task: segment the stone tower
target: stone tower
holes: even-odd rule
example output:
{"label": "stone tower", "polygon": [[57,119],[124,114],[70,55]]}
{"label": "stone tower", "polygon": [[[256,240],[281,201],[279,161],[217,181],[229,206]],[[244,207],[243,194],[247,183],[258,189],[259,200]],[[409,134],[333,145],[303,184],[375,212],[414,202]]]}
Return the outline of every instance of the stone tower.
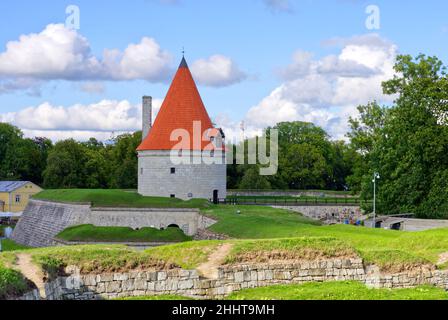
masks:
{"label": "stone tower", "polygon": [[[185,58],[183,58],[159,112],[148,134],[138,148],[138,192],[145,196],[172,197],[183,199],[201,198],[213,200],[226,197],[226,166],[224,141],[225,137],[222,130],[214,127],[204,105]],[[147,130],[148,126],[145,122],[142,129]],[[146,116],[147,120],[152,117]]]}

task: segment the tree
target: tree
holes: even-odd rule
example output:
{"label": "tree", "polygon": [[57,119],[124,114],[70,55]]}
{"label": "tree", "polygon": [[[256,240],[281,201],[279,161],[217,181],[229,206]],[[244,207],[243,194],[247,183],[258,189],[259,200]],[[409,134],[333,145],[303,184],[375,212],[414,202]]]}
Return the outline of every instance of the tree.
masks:
{"label": "tree", "polygon": [[247,190],[267,190],[271,189],[271,185],[269,181],[266,176],[264,176],[260,175],[259,171],[259,167],[255,165],[253,165],[245,172],[240,184],[240,189]]}
{"label": "tree", "polygon": [[88,161],[88,157],[86,152],[86,148],[74,140],[70,138],[69,140],[61,141],[55,144],[54,148],[49,153],[47,162],[47,166],[44,172],[44,186],[47,188],[84,188],[86,185],[86,167],[85,165]]}
{"label": "tree", "polygon": [[398,56],[395,68],[396,74],[393,79],[383,83],[384,94],[397,95],[396,103],[386,111],[377,107],[364,109],[364,117],[361,121],[366,125],[367,130],[359,130],[352,122],[353,133],[351,137],[352,145],[361,153],[366,164],[362,171],[361,184],[364,198],[370,198],[372,193],[372,177],[373,171],[381,172],[381,179],[378,186],[378,211],[387,214],[412,212],[421,217],[436,217],[447,216],[448,200],[444,193],[448,186],[446,182],[448,161],[448,129],[447,125],[448,105],[448,83],[442,62],[435,57],[421,55],[413,59],[409,56]]}

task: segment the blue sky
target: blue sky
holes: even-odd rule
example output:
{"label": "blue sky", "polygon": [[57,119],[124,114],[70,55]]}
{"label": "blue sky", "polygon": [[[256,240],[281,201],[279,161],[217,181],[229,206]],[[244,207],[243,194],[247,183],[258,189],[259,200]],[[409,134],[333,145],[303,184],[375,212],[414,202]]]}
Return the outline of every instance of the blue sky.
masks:
{"label": "blue sky", "polygon": [[[391,62],[397,53],[417,54],[421,52],[446,60],[448,41],[448,2],[433,0],[424,1],[298,0],[249,0],[227,1],[193,0],[63,1],[45,0],[39,1],[18,0],[0,2],[0,119],[18,125],[28,136],[46,135],[54,139],[70,137],[85,139],[89,134],[103,138],[115,127],[118,132],[138,129],[138,106],[142,95],[149,94],[160,101],[168,90],[169,80],[182,57],[181,50],[185,47],[186,57],[198,82],[203,99],[212,118],[230,132],[237,133],[240,121],[245,120],[250,132],[255,132],[277,121],[290,120],[313,121],[322,126],[335,138],[343,138],[348,116],[355,116],[356,105],[374,99],[387,102],[391,99],[380,95],[378,87],[391,73]],[[80,10],[80,29],[75,31],[76,35],[58,29],[58,42],[65,36],[76,44],[59,52],[59,46],[52,47],[44,43],[47,39],[44,35],[23,43],[15,50],[8,50],[7,43],[20,40],[20,36],[43,33],[50,25],[65,24],[67,5],[77,5]],[[122,53],[131,45],[141,44],[144,38],[153,41],[131,53],[133,68],[139,69],[137,55],[152,55],[157,48],[158,67],[150,72],[132,73],[127,70],[116,71],[116,66],[103,67],[104,49],[117,49]],[[103,69],[93,73],[86,67],[78,68],[63,60],[68,50],[77,50],[81,37],[89,44],[82,53],[84,59],[79,65],[95,57]],[[374,4],[380,9],[380,30],[366,29],[366,6]],[[97,119],[76,119],[78,113],[91,111]],[[38,42],[49,51],[35,50]],[[149,65],[142,63],[142,70]]]}

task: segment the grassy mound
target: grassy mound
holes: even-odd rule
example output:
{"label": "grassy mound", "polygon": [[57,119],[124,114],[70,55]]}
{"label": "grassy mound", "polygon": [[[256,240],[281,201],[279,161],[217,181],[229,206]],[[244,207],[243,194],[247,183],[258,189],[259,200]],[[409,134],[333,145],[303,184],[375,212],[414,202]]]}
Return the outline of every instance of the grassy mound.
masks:
{"label": "grassy mound", "polygon": [[200,242],[188,242],[160,247],[151,248],[144,251],[138,251],[128,247],[120,245],[97,245],[54,247],[47,248],[33,249],[26,252],[31,254],[34,262],[51,278],[63,273],[66,266],[77,266],[82,274],[86,274],[90,273],[97,274],[102,273],[125,272],[133,270],[167,270],[179,268],[191,269],[208,260],[208,255],[219,245],[219,241],[202,241]]}
{"label": "grassy mound", "polygon": [[326,282],[324,283],[308,283],[301,285],[281,285],[243,290],[232,294],[227,298],[230,300],[444,300],[448,299],[448,294],[445,290],[429,286],[425,286],[409,289],[370,289],[360,282]]}
{"label": "grassy mound", "polygon": [[155,269],[160,270],[177,268],[178,266],[166,262],[161,259],[148,255],[143,252],[138,252],[124,246],[116,245],[112,246],[98,245],[92,245],[90,246],[81,246],[59,247],[36,249],[28,251],[32,256],[34,262],[51,278],[63,273],[65,267],[70,266],[77,266],[82,274],[93,273],[102,273],[125,272],[131,270],[150,270]]}
{"label": "grassy mound", "polygon": [[67,228],[56,236],[58,238],[67,241],[96,242],[180,242],[193,240],[192,238],[184,234],[182,230],[178,228],[168,228],[164,230],[160,230],[146,227],[138,230],[133,230],[132,228],[122,227],[98,227],[91,225],[81,225]]}
{"label": "grassy mound", "polygon": [[1,241],[2,243],[2,250],[3,252],[14,251],[29,249],[29,247],[15,243],[14,241],[9,239],[6,239]]}
{"label": "grassy mound", "polygon": [[145,197],[140,195],[134,191],[98,189],[59,189],[57,190],[45,190],[33,196],[34,199],[62,202],[75,203],[92,203],[92,206],[97,207],[128,207],[143,208],[147,207],[156,208],[206,208],[208,205],[208,201],[204,199],[194,199],[187,201],[172,198],[150,197]]}
{"label": "grassy mound", "polygon": [[271,263],[274,261],[290,261],[292,260],[309,261],[340,258],[354,258],[359,257],[356,251],[345,242],[331,238],[296,238],[292,239],[278,239],[259,241],[239,241],[235,243],[230,254],[226,259],[226,263],[230,264],[251,262],[262,263]]}
{"label": "grassy mound", "polygon": [[[392,272],[399,272],[422,267],[427,268],[436,265],[440,254],[448,252],[448,229],[439,229],[420,232],[400,232],[389,230],[367,228],[345,225],[321,226],[316,222],[293,212],[269,207],[249,206],[214,206],[202,211],[207,215],[218,220],[218,224],[212,225],[211,230],[238,239],[310,238],[323,237],[336,239],[344,242],[350,247],[355,249],[368,264],[377,264],[383,271]],[[448,267],[448,263],[444,266]]]}
{"label": "grassy mound", "polygon": [[[212,226],[210,230],[218,233],[225,234],[233,238],[246,239],[260,239],[283,238],[300,237],[303,228],[320,226],[319,222],[305,217],[297,213],[285,210],[261,206],[214,206],[210,208],[202,210],[204,214],[218,220],[218,223]],[[236,213],[240,210],[240,214]]]}

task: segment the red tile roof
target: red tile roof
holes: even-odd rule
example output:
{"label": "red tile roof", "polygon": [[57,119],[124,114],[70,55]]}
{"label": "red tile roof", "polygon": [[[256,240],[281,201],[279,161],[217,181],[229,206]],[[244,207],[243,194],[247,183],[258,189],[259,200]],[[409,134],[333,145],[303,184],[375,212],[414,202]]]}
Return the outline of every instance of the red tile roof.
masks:
{"label": "red tile roof", "polygon": [[202,141],[200,145],[194,147],[193,138],[193,122],[198,121],[201,125],[201,136],[207,129],[214,129],[212,123],[204,105],[192,75],[184,58],[183,58],[179,68],[174,78],[153,126],[148,135],[138,148],[137,151],[152,150],[163,150],[182,149],[186,150],[186,148],[173,148],[181,141],[170,141],[172,132],[177,129],[185,129],[190,135],[190,150],[204,150],[206,146],[210,144],[210,141]]}

